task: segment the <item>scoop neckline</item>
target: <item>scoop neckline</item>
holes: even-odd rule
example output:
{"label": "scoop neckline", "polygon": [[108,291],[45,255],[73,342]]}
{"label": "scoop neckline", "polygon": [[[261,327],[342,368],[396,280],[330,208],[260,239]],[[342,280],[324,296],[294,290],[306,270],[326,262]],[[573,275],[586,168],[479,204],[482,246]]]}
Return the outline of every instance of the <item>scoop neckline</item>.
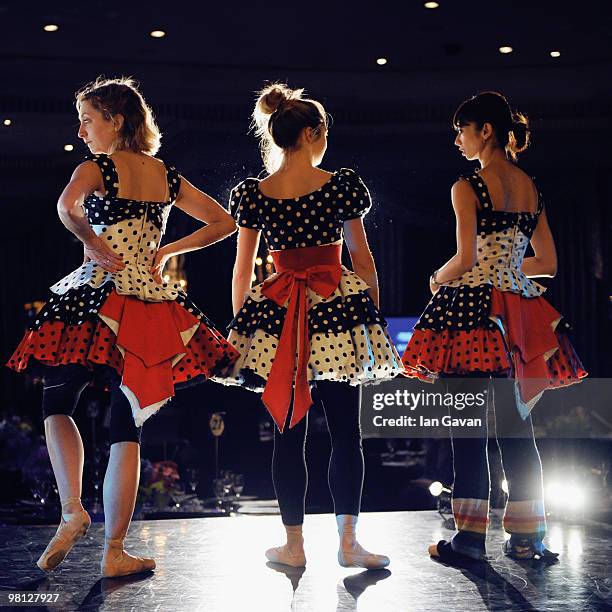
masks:
{"label": "scoop neckline", "polygon": [[273,200],[281,202],[290,201],[297,201],[315,194],[321,191],[332,182],[335,177],[339,175],[339,171],[337,170],[332,173],[328,180],[315,190],[302,195],[289,198],[277,198],[264,193],[260,188],[261,179],[255,179],[256,183],[256,188],[258,192],[261,196],[270,200]]}

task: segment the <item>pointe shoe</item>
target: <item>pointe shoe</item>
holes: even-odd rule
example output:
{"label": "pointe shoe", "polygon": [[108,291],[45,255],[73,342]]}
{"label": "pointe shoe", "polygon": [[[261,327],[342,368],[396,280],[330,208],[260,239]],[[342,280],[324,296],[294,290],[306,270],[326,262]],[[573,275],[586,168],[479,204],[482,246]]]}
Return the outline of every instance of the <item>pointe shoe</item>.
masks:
{"label": "pointe shoe", "polygon": [[336,515],[341,544],[337,554],[339,564],[343,567],[359,567],[367,569],[382,569],[386,567],[390,564],[390,560],[387,556],[378,554],[371,553],[363,548],[357,541],[355,535],[356,524],[358,517],[353,515]]}
{"label": "pointe shoe", "polygon": [[287,545],[271,548],[266,551],[265,555],[268,560],[274,563],[278,563],[298,568],[305,567],[306,563],[305,555],[303,550],[295,552],[288,551]]}
{"label": "pointe shoe", "polygon": [[101,565],[101,573],[104,578],[121,577],[153,570],[157,567],[154,559],[148,558],[143,558],[132,556],[123,549],[123,538],[118,539],[106,539],[105,544],[104,552]]}
{"label": "pointe shoe", "polygon": [[[62,562],[79,539],[85,535],[91,524],[91,519],[88,513],[81,506],[81,510],[71,513],[62,513],[61,521],[56,533],[49,543],[37,562],[37,566],[44,571],[50,571],[56,568]],[[69,504],[78,502],[80,505],[80,498],[67,498],[62,504],[62,509]]]}

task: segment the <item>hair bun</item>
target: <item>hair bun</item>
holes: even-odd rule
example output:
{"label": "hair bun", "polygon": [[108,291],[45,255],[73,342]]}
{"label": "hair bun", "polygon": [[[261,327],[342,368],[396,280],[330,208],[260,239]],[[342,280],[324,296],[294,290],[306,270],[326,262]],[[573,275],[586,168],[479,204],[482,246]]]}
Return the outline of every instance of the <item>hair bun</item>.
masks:
{"label": "hair bun", "polygon": [[515,112],[512,116],[512,127],[510,128],[511,136],[508,147],[513,157],[526,150],[530,143],[530,131],[528,118],[523,114],[519,112]]}
{"label": "hair bun", "polygon": [[276,111],[282,104],[290,100],[301,99],[303,89],[293,90],[283,83],[272,83],[263,88],[259,93],[256,107],[259,112],[264,115],[270,115]]}

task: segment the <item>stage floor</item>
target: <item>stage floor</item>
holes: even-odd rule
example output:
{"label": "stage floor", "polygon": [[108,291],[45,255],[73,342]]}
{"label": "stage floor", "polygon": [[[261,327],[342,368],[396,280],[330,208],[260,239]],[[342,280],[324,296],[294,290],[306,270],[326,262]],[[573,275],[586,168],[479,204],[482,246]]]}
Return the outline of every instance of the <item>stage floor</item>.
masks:
{"label": "stage floor", "polygon": [[118,611],[137,610],[172,612],[202,610],[207,612],[260,611],[316,611],[353,610],[383,612],[509,610],[539,610],[571,612],[612,609],[612,530],[550,522],[548,546],[562,555],[560,563],[548,567],[534,562],[522,565],[501,556],[502,532],[496,519],[491,530],[488,545],[490,564],[477,565],[473,572],[444,566],[428,558],[426,545],[452,534],[435,511],[362,514],[360,521],[360,541],[370,550],[391,556],[390,570],[372,571],[345,569],[337,566],[335,521],[332,515],[308,515],[305,524],[307,569],[284,572],[265,564],[264,549],[283,542],[279,516],[258,516],[134,522],[130,531],[128,550],[156,558],[158,569],[149,575],[120,579],[99,579],[99,566],[104,527],[96,523],[57,571],[46,578],[34,564],[55,529],[48,527],[5,527],[0,529],[0,595],[5,606],[10,592],[59,593],[59,601],[37,609]]}

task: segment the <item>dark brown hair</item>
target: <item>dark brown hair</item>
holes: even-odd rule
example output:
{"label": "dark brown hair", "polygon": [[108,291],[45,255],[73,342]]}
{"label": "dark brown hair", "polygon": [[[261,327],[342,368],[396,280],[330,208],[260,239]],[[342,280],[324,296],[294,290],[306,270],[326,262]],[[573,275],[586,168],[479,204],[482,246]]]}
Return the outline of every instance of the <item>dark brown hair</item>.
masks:
{"label": "dark brown hair", "polygon": [[527,117],[518,111],[513,113],[505,96],[500,93],[492,91],[487,91],[478,94],[464,101],[455,112],[452,122],[455,129],[473,123],[481,130],[485,123],[490,123],[493,128],[498,144],[516,161],[518,154],[526,150],[530,143],[530,136],[529,123]]}
{"label": "dark brown hair", "polygon": [[303,97],[304,89],[291,90],[286,84],[278,83],[273,83],[264,87],[257,95],[257,99],[252,116],[255,132],[260,140],[260,147],[265,167],[271,173],[278,167],[283,151],[295,150],[301,133],[304,128],[311,127],[317,134],[323,129],[327,129],[328,121],[326,113],[322,105],[317,101],[309,99]]}
{"label": "dark brown hair", "polygon": [[122,115],[124,119],[116,149],[121,150],[129,150],[154,155],[159,149],[162,135],[155,121],[151,108],[147,105],[134,80],[130,77],[110,78],[99,77],[94,81],[88,84],[76,93],[76,104],[78,109],[84,101],[89,101],[95,109],[101,112],[106,120],[110,120],[114,115]]}

